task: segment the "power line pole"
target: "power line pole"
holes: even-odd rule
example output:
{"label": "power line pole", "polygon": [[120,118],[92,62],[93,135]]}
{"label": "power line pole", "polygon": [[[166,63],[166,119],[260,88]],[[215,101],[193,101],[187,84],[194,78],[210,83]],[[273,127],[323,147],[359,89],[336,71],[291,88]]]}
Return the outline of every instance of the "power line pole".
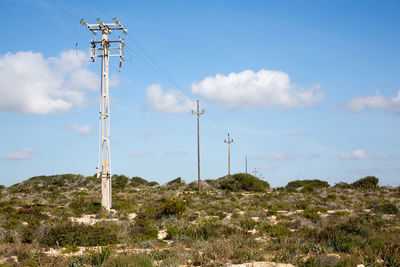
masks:
{"label": "power line pole", "polygon": [[248,174],[247,167],[247,156],[246,154],[245,161],[245,168],[246,174]]}
{"label": "power line pole", "polygon": [[229,133],[228,134],[228,139],[223,141],[226,141],[224,142],[228,144],[228,178],[230,175],[230,145],[233,141],[233,139],[231,139]]}
{"label": "power line pole", "polygon": [[[124,43],[122,39],[111,41],[108,39],[112,31],[122,30],[125,34],[127,31],[115,17],[112,23],[104,23],[98,18],[96,24],[88,24],[85,20],[81,20],[81,24],[86,26],[95,35],[100,31],[102,35],[102,41],[91,41],[91,59],[94,63],[96,57],[102,57],[101,82],[101,93],[99,118],[100,120],[100,137],[101,151],[99,159],[101,162],[101,169],[97,176],[101,178],[101,192],[102,198],[101,202],[103,207],[108,211],[112,208],[112,187],[111,174],[110,151],[110,126],[109,87],[109,57],[113,57],[115,56],[120,57],[120,63],[119,67],[121,68],[123,57],[123,51]],[[109,50],[119,50],[119,54],[111,55]],[[101,55],[96,55],[96,51],[101,51]],[[118,44],[120,46],[113,47],[114,44]]]}
{"label": "power line pole", "polygon": [[255,177],[257,178],[257,170],[258,169],[254,168],[254,172],[253,172]]}
{"label": "power line pole", "polygon": [[204,114],[204,110],[203,109],[200,113],[199,106],[199,102],[197,99],[197,112],[196,112],[192,110],[192,114],[197,115],[197,141],[198,159],[198,191],[200,191],[201,190],[200,185],[200,150],[199,127],[199,121],[200,115],[202,115]]}

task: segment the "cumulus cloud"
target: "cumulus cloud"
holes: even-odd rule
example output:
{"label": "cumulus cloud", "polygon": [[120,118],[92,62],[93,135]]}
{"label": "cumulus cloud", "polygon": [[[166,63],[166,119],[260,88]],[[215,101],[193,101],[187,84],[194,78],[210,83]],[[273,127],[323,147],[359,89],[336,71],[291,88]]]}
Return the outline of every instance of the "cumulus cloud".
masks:
{"label": "cumulus cloud", "polygon": [[45,58],[42,53],[36,53],[29,51],[25,52],[9,53],[0,56],[0,78],[1,82],[0,89],[0,111],[8,111],[27,114],[46,114],[66,111],[76,105],[80,106],[84,104],[87,90],[97,90],[99,83],[96,74],[88,70],[86,64],[79,60],[76,54],[77,52],[80,58],[84,58],[86,53],[79,51],[70,50],[61,53],[58,57],[53,57]]}
{"label": "cumulus cloud", "polygon": [[382,110],[395,113],[400,115],[400,90],[395,97],[386,97],[382,95],[378,90],[374,96],[361,96],[352,98],[349,102],[347,102],[345,107],[349,111],[353,113],[357,113],[365,109],[375,109]]}
{"label": "cumulus cloud", "polygon": [[11,160],[26,160],[31,158],[32,154],[36,152],[36,150],[32,148],[25,148],[27,149],[17,150],[3,155],[4,158]]}
{"label": "cumulus cloud", "polygon": [[91,134],[91,130],[92,130],[91,126],[85,125],[73,124],[65,126],[65,129],[74,131],[78,133],[79,135],[83,136],[87,136]]}
{"label": "cumulus cloud", "polygon": [[156,111],[164,113],[182,113],[189,112],[196,107],[196,102],[189,99],[182,91],[176,90],[170,90],[164,92],[161,84],[154,84],[146,87],[147,99],[147,103],[150,108]]}
{"label": "cumulus cloud", "polygon": [[340,155],[340,159],[347,160],[365,160],[369,159],[369,157],[365,151],[361,149],[358,149],[353,151],[349,154],[344,153]]}
{"label": "cumulus cloud", "polygon": [[199,95],[208,100],[213,101],[229,108],[254,108],[261,107],[270,108],[274,107],[293,108],[299,108],[312,106],[320,102],[324,98],[324,93],[319,90],[318,84],[308,89],[303,88],[291,83],[288,73],[280,71],[262,70],[255,72],[249,69],[239,73],[231,73],[227,75],[218,74],[214,77],[205,77],[202,81],[193,83],[191,87],[192,93]]}
{"label": "cumulus cloud", "polygon": [[302,154],[292,153],[278,153],[276,154],[269,154],[261,157],[260,159],[263,160],[268,160],[283,161],[296,159],[304,156]]}

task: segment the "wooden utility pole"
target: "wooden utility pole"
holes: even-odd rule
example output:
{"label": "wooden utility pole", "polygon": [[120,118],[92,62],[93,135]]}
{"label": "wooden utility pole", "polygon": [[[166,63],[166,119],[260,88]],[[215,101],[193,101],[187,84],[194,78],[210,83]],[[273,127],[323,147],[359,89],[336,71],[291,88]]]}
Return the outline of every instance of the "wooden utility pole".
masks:
{"label": "wooden utility pole", "polygon": [[200,115],[202,115],[204,114],[204,110],[203,109],[200,113],[199,106],[199,100],[197,100],[197,112],[196,112],[192,110],[192,114],[197,115],[197,141],[198,159],[198,191],[202,190],[201,189],[200,183],[201,179],[200,178],[200,148],[199,127],[199,121]]}
{"label": "wooden utility pole", "polygon": [[[124,43],[122,39],[114,41],[109,41],[109,36],[112,31],[122,30],[125,34],[127,31],[115,17],[112,23],[103,23],[101,19],[97,19],[97,24],[88,24],[85,20],[81,20],[81,24],[84,25],[96,36],[99,31],[102,37],[102,41],[91,41],[91,59],[94,63],[96,57],[102,57],[101,82],[100,117],[99,115],[100,123],[100,139],[101,153],[99,159],[101,162],[101,169],[97,176],[101,178],[101,192],[102,198],[101,203],[104,208],[109,211],[112,206],[112,187],[111,174],[110,151],[110,124],[109,117],[110,119],[109,96],[109,57],[120,57],[120,68],[123,58],[123,51]],[[119,54],[113,55],[109,53],[112,50],[119,50]],[[101,55],[96,55],[96,51],[101,51]],[[116,43],[120,46],[115,47],[111,46]]]}
{"label": "wooden utility pole", "polygon": [[230,175],[230,145],[233,141],[233,139],[231,139],[229,133],[228,134],[228,139],[223,141],[226,141],[224,142],[228,144],[228,178]]}

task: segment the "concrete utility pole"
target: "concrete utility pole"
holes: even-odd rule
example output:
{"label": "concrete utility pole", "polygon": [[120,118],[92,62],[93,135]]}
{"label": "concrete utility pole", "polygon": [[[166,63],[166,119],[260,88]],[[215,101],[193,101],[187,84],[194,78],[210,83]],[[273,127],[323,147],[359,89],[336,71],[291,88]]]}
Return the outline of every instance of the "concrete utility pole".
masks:
{"label": "concrete utility pole", "polygon": [[254,175],[257,179],[257,169],[255,167],[253,174],[254,172]]}
{"label": "concrete utility pole", "polygon": [[246,174],[248,174],[247,167],[247,156],[246,154],[245,161],[245,168]]}
{"label": "concrete utility pole", "polygon": [[200,113],[199,106],[199,102],[197,99],[197,112],[196,112],[192,110],[192,114],[197,115],[197,141],[198,159],[198,191],[200,191],[201,190],[200,185],[200,155],[199,134],[199,121],[200,115],[202,115],[204,114],[204,110],[203,109]]}
{"label": "concrete utility pole", "polygon": [[[110,151],[110,127],[109,88],[109,57],[115,56],[120,57],[120,63],[119,67],[121,68],[123,57],[123,51],[124,43],[122,39],[110,42],[109,37],[112,31],[122,30],[125,34],[127,31],[115,17],[112,23],[104,23],[99,19],[97,19],[97,24],[88,24],[85,20],[81,20],[81,24],[86,26],[95,36],[99,31],[102,36],[102,41],[91,41],[91,59],[94,63],[96,57],[102,57],[101,82],[101,88],[100,111],[99,117],[100,121],[100,136],[101,152],[100,156],[101,166],[100,174],[97,176],[101,178],[101,184],[102,206],[109,211],[112,206],[112,187],[111,174]],[[111,55],[109,50],[119,50],[119,54]],[[96,55],[97,50],[101,51],[101,55]],[[112,47],[113,44],[117,44],[120,46]]]}
{"label": "concrete utility pole", "polygon": [[228,139],[223,141],[226,141],[224,142],[228,144],[228,176],[230,176],[230,145],[233,141],[233,139],[231,139],[229,133],[228,134]]}

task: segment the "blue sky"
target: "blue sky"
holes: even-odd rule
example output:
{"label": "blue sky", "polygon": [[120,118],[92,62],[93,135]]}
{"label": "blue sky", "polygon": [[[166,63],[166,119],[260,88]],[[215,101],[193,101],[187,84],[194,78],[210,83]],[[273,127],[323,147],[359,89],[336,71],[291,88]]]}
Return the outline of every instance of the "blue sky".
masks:
{"label": "blue sky", "polygon": [[[256,168],[259,174],[274,186],[281,186],[294,179],[323,179],[333,184],[340,181],[350,182],[368,175],[376,175],[383,185],[399,185],[400,159],[399,123],[400,107],[400,36],[399,1],[121,1],[111,4],[107,1],[45,0],[0,0],[0,14],[3,19],[2,40],[0,44],[0,130],[2,134],[0,150],[1,184],[10,185],[34,176],[67,173],[93,174],[97,165],[98,141],[98,109],[100,61],[91,64],[87,59],[90,39],[97,38],[78,22],[82,18],[93,24],[98,16],[106,22],[117,16],[129,32],[129,36],[122,36],[126,41],[125,61],[119,74],[117,59],[111,59],[111,150],[112,172],[141,177],[163,183],[179,176],[189,182],[197,179],[196,120],[189,110],[195,109],[194,101],[198,98],[206,113],[201,118],[201,165],[202,179],[214,179],[227,174],[227,147],[224,140],[228,131],[234,140],[231,153],[231,173],[243,172],[245,154],[248,158],[250,173]],[[118,38],[119,33],[113,33],[110,38]]]}

